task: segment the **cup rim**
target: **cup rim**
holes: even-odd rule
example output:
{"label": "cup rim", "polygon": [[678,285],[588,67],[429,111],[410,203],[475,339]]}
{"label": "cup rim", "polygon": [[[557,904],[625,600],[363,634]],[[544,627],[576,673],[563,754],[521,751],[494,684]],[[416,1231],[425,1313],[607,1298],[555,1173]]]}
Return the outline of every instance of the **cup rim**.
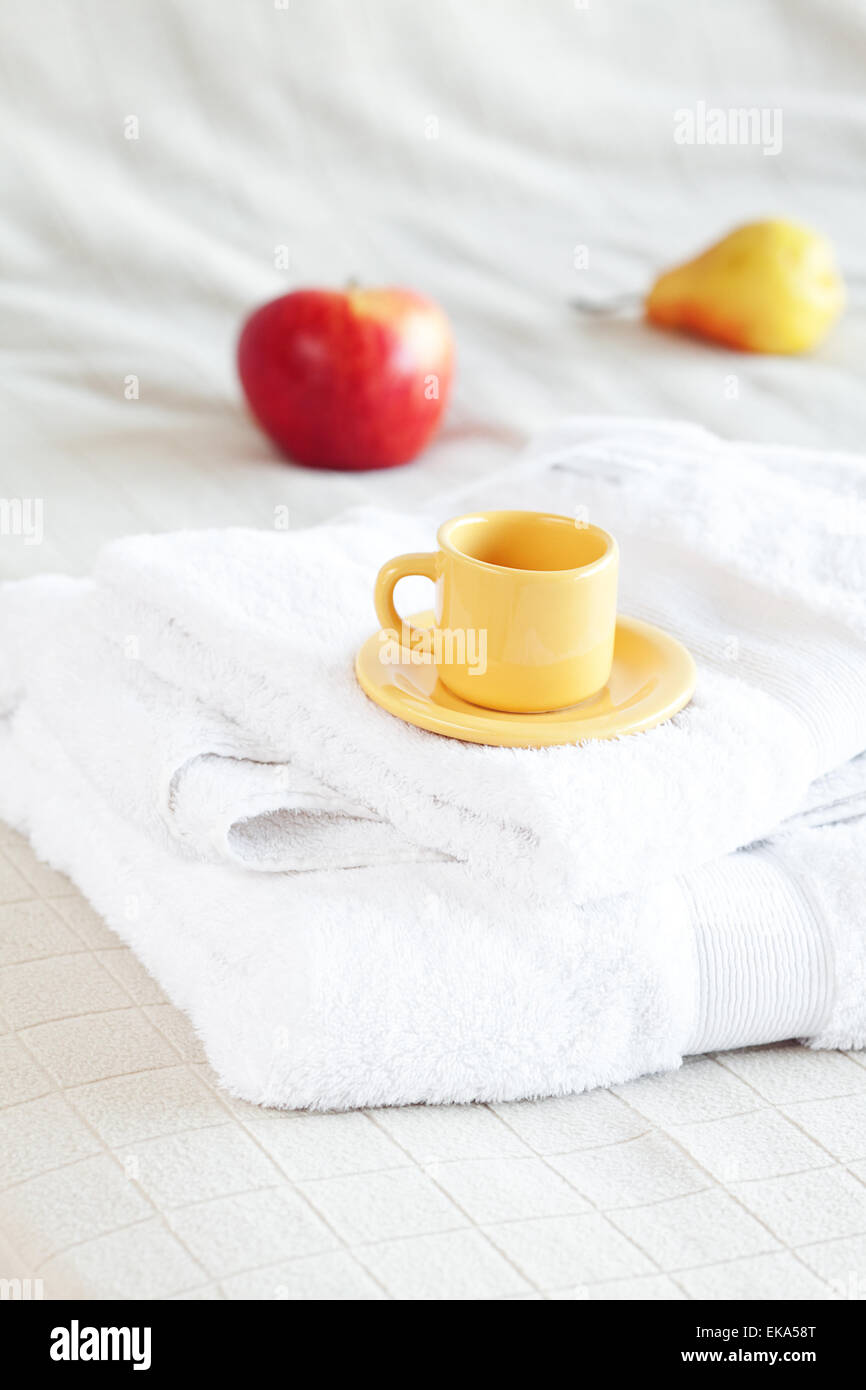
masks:
{"label": "cup rim", "polygon": [[579,529],[590,531],[605,541],[605,549],[597,559],[586,564],[566,569],[535,570],[496,564],[476,558],[459,549],[450,539],[450,529],[460,523],[476,518],[531,517],[547,521],[564,522],[574,527],[578,525],[574,517],[543,511],[534,511],[526,509],[494,509],[475,511],[455,516],[441,523],[437,532],[437,539],[440,549],[467,563],[495,572],[547,579],[554,577],[588,576],[609,564],[618,552],[617,540],[606,530],[592,523],[587,523]]}

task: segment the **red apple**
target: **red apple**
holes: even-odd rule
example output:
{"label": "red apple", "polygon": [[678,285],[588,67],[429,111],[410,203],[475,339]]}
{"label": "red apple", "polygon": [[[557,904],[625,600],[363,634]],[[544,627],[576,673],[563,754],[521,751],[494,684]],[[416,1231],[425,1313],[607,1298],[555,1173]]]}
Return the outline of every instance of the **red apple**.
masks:
{"label": "red apple", "polygon": [[239,373],[249,406],[262,428],[291,459],[310,466],[346,470],[388,468],[412,460],[428,442],[438,425],[448,397],[453,365],[453,342],[448,320],[437,304],[409,290],[351,288],[344,292],[308,289],[292,292],[262,306],[246,320],[238,346]]}

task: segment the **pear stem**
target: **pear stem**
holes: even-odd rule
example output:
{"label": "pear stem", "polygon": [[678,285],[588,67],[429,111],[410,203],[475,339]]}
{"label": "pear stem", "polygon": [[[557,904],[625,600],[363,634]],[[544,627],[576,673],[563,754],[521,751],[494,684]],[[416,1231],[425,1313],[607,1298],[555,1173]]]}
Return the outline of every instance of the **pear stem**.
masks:
{"label": "pear stem", "polygon": [[639,308],[644,297],[635,291],[627,291],[602,300],[578,299],[570,301],[572,308],[581,313],[596,316],[611,316]]}

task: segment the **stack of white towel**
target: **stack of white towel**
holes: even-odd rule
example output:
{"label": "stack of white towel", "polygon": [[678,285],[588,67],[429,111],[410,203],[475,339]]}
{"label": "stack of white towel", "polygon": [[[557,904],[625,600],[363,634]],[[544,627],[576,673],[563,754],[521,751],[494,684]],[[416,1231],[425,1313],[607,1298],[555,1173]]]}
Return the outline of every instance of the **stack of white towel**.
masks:
{"label": "stack of white towel", "polygon": [[825,1047],[866,1043],[866,758],[866,555],[866,465],[861,459],[725,444],[692,426],[593,419],[569,423],[545,438],[510,473],[440,505],[437,518],[479,506],[523,506],[587,516],[617,534],[622,552],[621,610],[671,629],[695,653],[700,677],[693,703],[665,727],[622,740],[540,750],[491,749],[444,739],[404,725],[368,701],[353,680],[354,653],[375,625],[371,592],[378,565],[397,551],[434,548],[434,519],[364,511],[310,531],[264,533],[240,530],[131,538],[105,548],[88,581],[51,576],[4,587],[0,595],[0,814],[30,835],[39,853],[70,875],[191,1017],[224,1083],[237,1094],[270,1105],[326,1107],[509,1098],[571,1091],[677,1065],[684,1052],[799,1036]]}

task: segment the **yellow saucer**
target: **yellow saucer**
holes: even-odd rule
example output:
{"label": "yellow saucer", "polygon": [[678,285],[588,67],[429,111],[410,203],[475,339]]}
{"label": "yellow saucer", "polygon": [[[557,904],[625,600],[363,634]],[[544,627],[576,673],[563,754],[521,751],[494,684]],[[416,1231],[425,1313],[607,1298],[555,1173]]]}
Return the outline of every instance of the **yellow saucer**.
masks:
{"label": "yellow saucer", "polygon": [[[380,659],[386,650],[381,632],[374,633],[361,648],[355,663],[356,676],[364,692],[386,711],[419,728],[464,741],[497,746],[534,747],[575,743],[587,739],[608,739],[652,728],[673,716],[689,702],[695,688],[696,674],[693,658],[681,643],[659,628],[639,620],[620,616],[617,621],[613,667],[608,684],[596,695],[572,707],[548,713],[524,714],[505,713],[473,705],[452,694],[439,680],[433,664],[413,664],[404,648],[400,662]],[[425,612],[408,619],[415,627],[432,625],[433,613]]]}

